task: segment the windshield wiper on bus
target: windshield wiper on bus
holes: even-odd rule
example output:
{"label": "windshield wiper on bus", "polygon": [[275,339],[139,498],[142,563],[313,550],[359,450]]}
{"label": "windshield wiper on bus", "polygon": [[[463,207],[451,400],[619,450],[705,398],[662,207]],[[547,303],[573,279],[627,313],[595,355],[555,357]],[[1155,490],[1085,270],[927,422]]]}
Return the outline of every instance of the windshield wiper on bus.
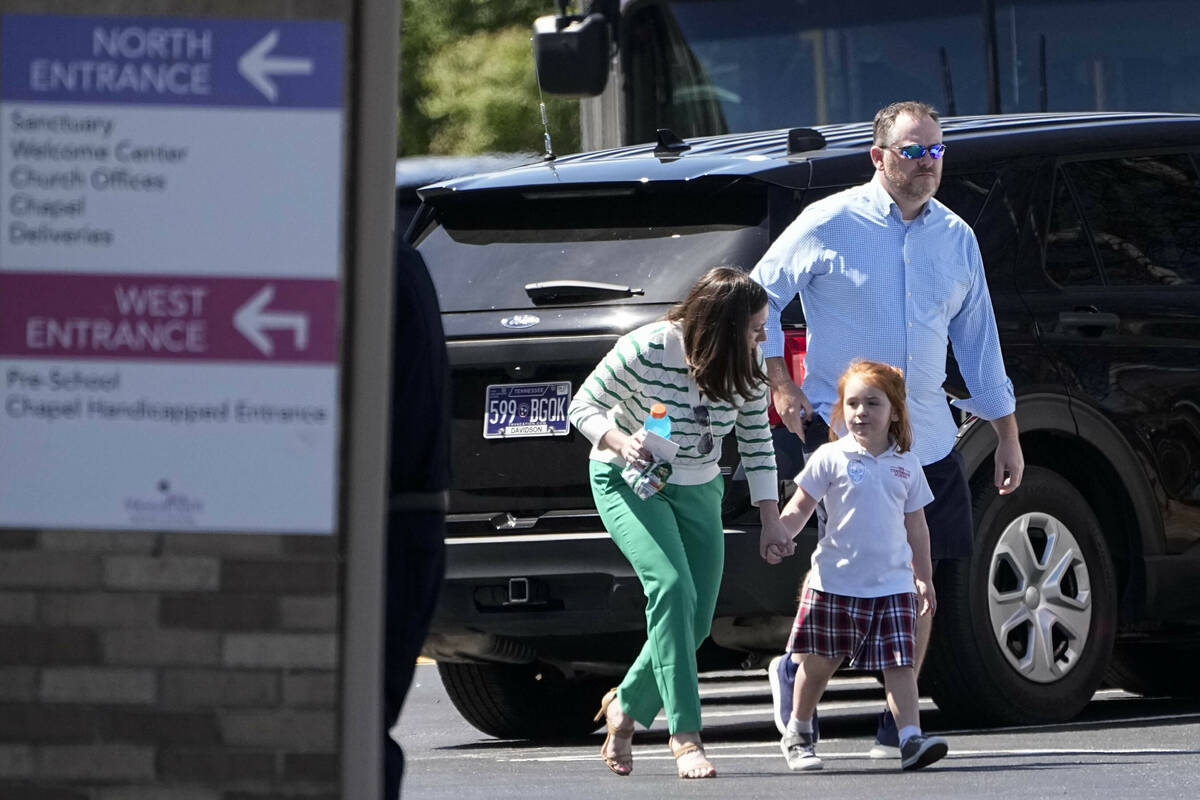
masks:
{"label": "windshield wiper on bus", "polygon": [[573,280],[556,280],[525,284],[524,289],[534,303],[539,305],[561,303],[567,303],[623,297],[628,297],[645,294],[642,289],[607,283]]}

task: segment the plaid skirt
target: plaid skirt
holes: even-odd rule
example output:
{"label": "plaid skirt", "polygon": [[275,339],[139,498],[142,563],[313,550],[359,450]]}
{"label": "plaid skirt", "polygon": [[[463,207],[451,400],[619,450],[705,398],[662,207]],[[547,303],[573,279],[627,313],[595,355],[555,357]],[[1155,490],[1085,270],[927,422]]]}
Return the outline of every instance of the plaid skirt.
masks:
{"label": "plaid skirt", "polygon": [[848,658],[850,669],[872,671],[914,665],[914,636],[917,605],[915,592],[871,598],[859,598],[820,592],[806,586],[792,628],[786,652],[813,653],[830,658]]}

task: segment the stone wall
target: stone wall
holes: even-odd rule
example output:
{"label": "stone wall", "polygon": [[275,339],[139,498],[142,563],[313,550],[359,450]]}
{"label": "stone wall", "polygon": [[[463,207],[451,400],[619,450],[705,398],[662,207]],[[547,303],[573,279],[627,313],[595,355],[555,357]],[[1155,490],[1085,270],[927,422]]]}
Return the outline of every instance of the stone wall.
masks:
{"label": "stone wall", "polygon": [[0,797],[54,800],[264,800],[287,797],[337,797],[338,777],[339,557],[335,537],[305,536],[0,530]]}

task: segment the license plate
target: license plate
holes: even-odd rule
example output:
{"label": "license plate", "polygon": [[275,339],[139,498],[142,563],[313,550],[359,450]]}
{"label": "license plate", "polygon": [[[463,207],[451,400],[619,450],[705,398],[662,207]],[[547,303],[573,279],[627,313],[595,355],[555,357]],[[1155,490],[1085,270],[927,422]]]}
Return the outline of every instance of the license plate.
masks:
{"label": "license plate", "polygon": [[548,436],[565,436],[570,432],[567,411],[571,398],[571,384],[567,381],[556,382],[516,384],[494,384],[487,387],[485,401],[483,435],[486,439]]}

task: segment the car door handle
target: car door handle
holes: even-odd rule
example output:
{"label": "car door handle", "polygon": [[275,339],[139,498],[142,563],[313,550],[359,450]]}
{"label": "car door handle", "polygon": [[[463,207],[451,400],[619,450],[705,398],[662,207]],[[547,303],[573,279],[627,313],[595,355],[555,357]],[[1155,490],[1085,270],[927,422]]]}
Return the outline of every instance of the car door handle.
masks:
{"label": "car door handle", "polygon": [[1119,316],[1112,313],[1092,311],[1064,311],[1059,314],[1056,329],[1059,333],[1077,332],[1084,335],[1095,336],[1116,331],[1119,323]]}

